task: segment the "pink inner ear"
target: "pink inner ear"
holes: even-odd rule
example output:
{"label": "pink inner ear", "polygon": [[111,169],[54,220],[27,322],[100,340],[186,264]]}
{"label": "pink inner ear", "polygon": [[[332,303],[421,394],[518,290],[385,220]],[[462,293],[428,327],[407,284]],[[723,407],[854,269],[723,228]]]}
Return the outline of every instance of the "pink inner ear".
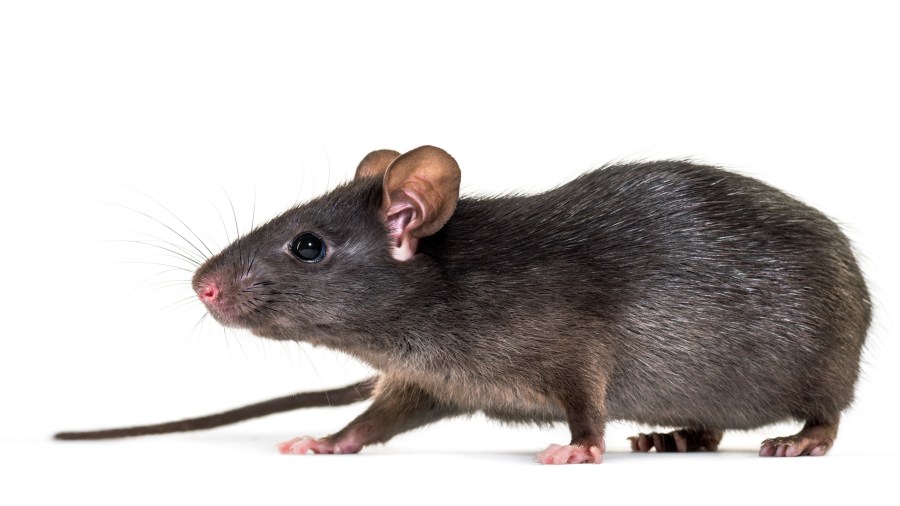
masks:
{"label": "pink inner ear", "polygon": [[400,202],[391,206],[386,215],[385,219],[390,235],[394,240],[391,253],[395,259],[403,261],[410,259],[415,255],[418,242],[418,239],[414,238],[410,235],[410,226],[416,217],[416,211],[415,207],[408,203]]}
{"label": "pink inner ear", "polygon": [[409,226],[415,215],[415,211],[414,207],[406,203],[399,203],[391,206],[386,215],[385,220],[391,236],[399,242],[399,238],[404,234],[404,232]]}

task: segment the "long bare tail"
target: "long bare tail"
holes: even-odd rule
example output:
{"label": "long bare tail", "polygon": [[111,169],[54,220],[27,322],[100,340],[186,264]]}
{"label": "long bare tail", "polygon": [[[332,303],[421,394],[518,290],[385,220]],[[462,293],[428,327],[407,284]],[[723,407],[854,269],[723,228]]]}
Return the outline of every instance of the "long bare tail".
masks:
{"label": "long bare tail", "polygon": [[377,376],[358,383],[343,387],[327,390],[294,394],[249,405],[216,414],[158,424],[91,431],[71,432],[61,432],[54,435],[56,440],[87,440],[108,439],[160,434],[208,429],[235,423],[272,414],[303,408],[337,406],[350,404],[370,398],[376,384]]}

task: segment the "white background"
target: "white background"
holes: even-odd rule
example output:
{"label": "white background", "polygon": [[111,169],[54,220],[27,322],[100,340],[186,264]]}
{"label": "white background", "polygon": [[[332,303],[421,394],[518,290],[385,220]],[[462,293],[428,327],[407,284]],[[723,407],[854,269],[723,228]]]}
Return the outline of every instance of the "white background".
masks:
{"label": "white background", "polygon": [[[898,454],[892,425],[898,417],[897,247],[898,37],[898,14],[892,2],[625,2],[615,7],[563,2],[427,6],[417,2],[153,2],[5,2],[0,5],[0,144],[4,345],[0,357],[3,400],[0,503],[246,503],[331,501],[456,502],[470,497],[571,503],[643,498],[679,502],[777,502],[863,497],[872,502],[891,501]],[[379,148],[407,150],[425,143],[443,146],[462,165],[464,193],[545,189],[608,160],[683,156],[727,166],[776,185],[838,219],[857,247],[877,305],[856,404],[844,417],[836,447],[825,459],[772,460],[754,457],[760,440],[797,431],[793,424],[727,436],[718,455],[631,455],[624,438],[643,427],[616,423],[609,428],[609,452],[602,466],[541,467],[532,456],[549,443],[566,443],[567,429],[506,428],[478,418],[440,423],[354,456],[277,456],[275,442],[297,435],[336,431],[363,406],[292,413],[204,433],[99,443],[51,443],[52,432],[158,421],[206,413],[296,391],[346,384],[367,374],[353,359],[305,346],[275,345],[198,320],[204,312],[183,283],[190,273],[147,264],[177,262],[138,242],[182,241],[143,212],[192,238],[163,204],[211,244],[223,245],[235,233],[229,195],[241,230],[348,178],[364,153]]]}

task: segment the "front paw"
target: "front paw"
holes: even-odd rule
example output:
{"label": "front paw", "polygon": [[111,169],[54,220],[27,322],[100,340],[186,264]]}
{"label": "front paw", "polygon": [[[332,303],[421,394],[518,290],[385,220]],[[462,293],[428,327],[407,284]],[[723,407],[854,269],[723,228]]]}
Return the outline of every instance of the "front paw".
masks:
{"label": "front paw", "polygon": [[361,446],[350,444],[343,444],[340,442],[335,442],[328,438],[321,438],[319,439],[308,436],[304,436],[291,439],[278,445],[278,449],[280,453],[284,454],[303,455],[311,452],[315,454],[333,454],[356,453],[360,452]]}
{"label": "front paw", "polygon": [[553,444],[537,455],[537,459],[540,464],[567,464],[590,463],[598,464],[602,462],[602,451],[600,447],[596,446],[585,447],[576,445],[567,445],[563,446]]}

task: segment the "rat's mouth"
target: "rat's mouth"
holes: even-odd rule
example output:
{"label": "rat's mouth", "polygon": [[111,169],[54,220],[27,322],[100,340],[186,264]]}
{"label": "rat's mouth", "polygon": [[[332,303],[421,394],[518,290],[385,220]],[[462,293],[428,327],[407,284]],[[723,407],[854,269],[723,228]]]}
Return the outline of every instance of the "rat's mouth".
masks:
{"label": "rat's mouth", "polygon": [[250,327],[247,323],[243,322],[242,314],[236,314],[232,311],[230,311],[221,307],[217,307],[207,304],[206,308],[208,312],[217,322],[226,327],[231,328],[246,328]]}

